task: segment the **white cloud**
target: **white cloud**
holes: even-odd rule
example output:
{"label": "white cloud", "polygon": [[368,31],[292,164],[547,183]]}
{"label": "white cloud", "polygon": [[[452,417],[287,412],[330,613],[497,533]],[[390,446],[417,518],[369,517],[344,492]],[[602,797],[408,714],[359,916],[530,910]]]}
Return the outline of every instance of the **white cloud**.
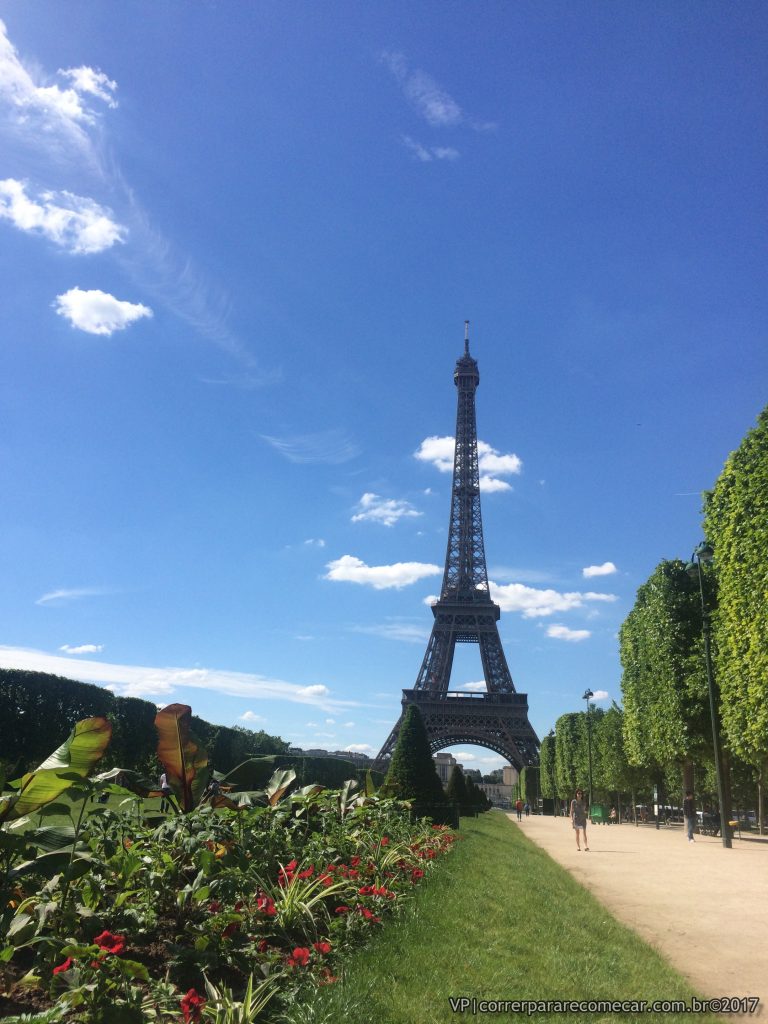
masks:
{"label": "white cloud", "polygon": [[321,538],[310,538],[304,541],[304,546],[312,546],[320,548],[326,548],[326,541]]}
{"label": "white cloud", "polygon": [[317,463],[340,464],[348,461],[359,454],[360,448],[343,431],[335,429],[304,435],[296,435],[282,438],[268,435],[259,435],[289,461],[298,464]]}
{"label": "white cloud", "polygon": [[22,231],[40,234],[67,251],[77,254],[86,254],[99,252],[125,240],[126,229],[112,219],[112,212],[90,199],[66,191],[60,192],[44,191],[34,198],[27,194],[27,182],[9,178],[0,182],[0,219],[6,219]]}
{"label": "white cloud", "polygon": [[308,702],[316,703],[321,699],[328,697],[330,693],[329,689],[325,686],[321,684],[315,684],[307,686],[296,688],[296,699]]}
{"label": "white cloud", "polygon": [[419,516],[423,514],[418,511],[406,500],[385,499],[371,492],[365,492],[357,505],[359,511],[352,516],[352,522],[362,522],[367,521],[380,523],[386,526],[391,526],[395,524],[402,518]]}
{"label": "white cloud", "polygon": [[64,644],[58,649],[68,654],[74,655],[100,653],[104,649],[104,645],[86,644],[75,646]]}
{"label": "white cloud", "polygon": [[75,287],[57,297],[54,307],[57,313],[69,320],[72,326],[92,334],[109,336],[115,331],[124,329],[133,322],[144,317],[153,317],[152,310],[142,304],[120,300],[109,294],[98,290],[85,290]]}
{"label": "white cloud", "polygon": [[38,605],[57,604],[88,597],[97,596],[104,596],[114,592],[110,589],[97,587],[86,587],[82,588],[64,588],[45,593],[35,603]]}
{"label": "white cloud", "polygon": [[355,723],[351,721],[347,722],[342,723],[343,727],[346,728],[353,728],[355,727]]}
{"label": "white cloud", "polygon": [[293,703],[312,704],[327,712],[357,706],[356,701],[341,701],[331,698],[329,689],[322,685],[302,686],[282,680],[253,673],[244,673],[214,669],[158,668],[115,664],[97,661],[75,661],[67,657],[29,649],[0,646],[0,663],[3,667],[45,672],[109,686],[114,692],[127,696],[164,696],[172,693],[178,688],[194,688],[241,698],[286,701]]}
{"label": "white cloud", "polygon": [[541,590],[516,583],[497,585],[489,580],[489,587],[491,596],[504,612],[521,612],[524,618],[529,618],[552,615],[557,612],[563,612],[583,607],[585,602],[592,601],[614,602],[618,596],[610,594],[570,592],[562,593],[552,589]]}
{"label": "white cloud", "polygon": [[415,562],[405,562],[379,566],[368,566],[359,558],[349,555],[345,555],[327,564],[328,572],[324,578],[335,581],[351,582],[371,586],[376,590],[394,588],[398,589],[412,584],[423,578],[438,574],[442,571],[437,565]]}
{"label": "white cloud", "polygon": [[584,578],[586,578],[615,574],[618,570],[614,563],[609,561],[607,561],[601,565],[594,565],[583,568],[582,573]]}
{"label": "white cloud", "polygon": [[374,752],[374,748],[368,744],[352,744],[343,748],[344,750],[349,752],[372,753]]}
{"label": "white cloud", "polygon": [[41,73],[25,67],[7,36],[5,24],[0,19],[0,102],[7,112],[9,126],[19,135],[53,156],[66,156],[73,147],[92,165],[98,165],[96,152],[87,131],[97,120],[97,110],[88,102],[91,98],[100,100],[112,107],[116,106],[113,94],[117,85],[98,69],[83,67],[58,71],[70,84],[63,88],[56,84],[43,84]]}
{"label": "white cloud", "polygon": [[[519,475],[522,470],[522,461],[515,453],[501,454],[486,442],[478,440],[477,444],[481,491],[488,493],[510,490],[512,486],[500,477],[511,475]],[[415,459],[433,464],[440,472],[452,472],[454,467],[455,439],[451,437],[430,436],[424,440],[414,454]]]}
{"label": "white cloud", "polygon": [[608,691],[601,690],[593,691],[593,695],[592,699],[597,701],[602,700],[609,699],[610,695]]}
{"label": "white cloud", "polygon": [[118,105],[112,94],[117,90],[117,83],[109,79],[105,73],[87,66],[82,66],[78,68],[60,69],[57,73],[72,80],[72,86],[76,92],[90,94],[104,101],[110,107],[115,109]]}
{"label": "white cloud", "polygon": [[426,146],[411,137],[406,135],[402,137],[402,142],[411,152],[418,161],[423,163],[444,160],[452,161],[457,159],[460,155],[459,151],[453,147],[437,146]]}
{"label": "white cloud", "polygon": [[384,52],[381,59],[389,68],[408,100],[422,117],[432,126],[451,126],[461,123],[464,119],[464,115],[460,107],[446,91],[442,89],[432,77],[422,70],[409,71],[406,59],[402,53]]}
{"label": "white cloud", "polygon": [[487,687],[485,681],[481,680],[482,681],[476,681],[465,683],[458,687],[458,689],[473,692],[487,692]]}
{"label": "white cloud", "polygon": [[589,638],[592,633],[588,630],[574,630],[562,625],[550,625],[547,630],[547,636],[557,639],[572,642],[579,642]]}
{"label": "white cloud", "polygon": [[422,603],[430,607],[436,604],[440,599],[440,595],[429,595],[424,598]]}
{"label": "white cloud", "polygon": [[336,720],[333,718],[326,718],[325,720],[325,724],[327,725],[331,725],[336,724]]}
{"label": "white cloud", "polygon": [[263,722],[265,721],[264,717],[259,715],[255,713],[251,710],[248,710],[238,717],[240,721],[251,722]]}

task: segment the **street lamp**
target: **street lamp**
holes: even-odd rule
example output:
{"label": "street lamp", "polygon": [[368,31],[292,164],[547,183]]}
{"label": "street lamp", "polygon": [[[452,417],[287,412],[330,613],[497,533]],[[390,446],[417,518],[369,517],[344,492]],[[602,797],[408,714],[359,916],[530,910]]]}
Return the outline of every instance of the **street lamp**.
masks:
{"label": "street lamp", "polygon": [[590,699],[595,695],[588,687],[583,696],[586,703],[588,750],[588,795],[590,811],[592,806],[592,790],[593,786],[592,775],[591,727]]}
{"label": "street lamp", "polygon": [[725,848],[732,848],[732,842],[725,810],[722,761],[710,644],[711,622],[704,595],[702,564],[710,564],[714,556],[714,549],[704,540],[695,549],[687,566],[686,570],[691,577],[698,577],[702,615],[702,627],[708,684],[714,756],[720,815],[722,843]]}

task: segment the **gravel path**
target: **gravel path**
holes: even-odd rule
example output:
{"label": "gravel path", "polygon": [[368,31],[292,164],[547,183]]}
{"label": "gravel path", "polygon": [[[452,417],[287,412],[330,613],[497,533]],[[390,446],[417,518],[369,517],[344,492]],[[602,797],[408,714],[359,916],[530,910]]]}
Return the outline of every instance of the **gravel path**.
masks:
{"label": "gravel path", "polygon": [[530,816],[517,826],[578,880],[620,920],[649,942],[707,998],[756,996],[760,997],[760,1019],[768,1019],[768,839],[753,838],[733,839],[733,849],[725,849],[720,839],[696,835],[695,843],[688,843],[680,826],[600,825],[588,827],[589,852],[577,852],[569,818]]}

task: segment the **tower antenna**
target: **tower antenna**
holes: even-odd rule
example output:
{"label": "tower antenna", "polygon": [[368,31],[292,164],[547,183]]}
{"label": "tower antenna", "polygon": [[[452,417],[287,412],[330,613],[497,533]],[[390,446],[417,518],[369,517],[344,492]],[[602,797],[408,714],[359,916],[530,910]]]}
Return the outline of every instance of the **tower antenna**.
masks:
{"label": "tower antenna", "polygon": [[469,355],[469,320],[464,320],[465,330],[465,355]]}

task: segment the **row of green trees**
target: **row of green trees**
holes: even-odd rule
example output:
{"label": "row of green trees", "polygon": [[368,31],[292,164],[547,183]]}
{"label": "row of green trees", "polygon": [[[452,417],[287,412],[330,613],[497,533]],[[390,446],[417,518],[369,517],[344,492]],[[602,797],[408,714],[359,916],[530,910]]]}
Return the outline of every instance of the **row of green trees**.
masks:
{"label": "row of green trees", "polygon": [[[59,744],[62,732],[66,733],[76,722],[99,716],[107,718],[112,725],[112,740],[104,760],[105,768],[117,766],[145,773],[150,772],[155,761],[156,734],[154,726],[157,708],[153,703],[135,698],[117,696],[104,688],[49,674],[11,669],[0,669],[0,722],[4,723],[0,745],[0,758],[19,776],[42,761]],[[217,770],[227,772],[249,757],[286,753],[290,745],[280,738],[261,731],[215,725],[193,716],[191,729],[208,751]]]}
{"label": "row of green trees", "polygon": [[[682,790],[690,788],[715,802],[713,743],[703,625],[710,629],[714,671],[716,708],[722,723],[726,808],[757,808],[762,824],[763,792],[768,764],[768,408],[737,450],[730,455],[714,487],[704,498],[704,534],[715,555],[711,564],[701,564],[705,617],[703,622],[698,568],[676,559],[662,561],[638,591],[636,601],[620,630],[623,707],[591,711],[592,779],[598,795],[635,794],[645,803],[655,786],[670,795],[669,802],[678,804]],[[586,790],[589,772],[586,712],[562,716],[541,749],[541,792],[544,797],[566,799],[578,785]]]}

